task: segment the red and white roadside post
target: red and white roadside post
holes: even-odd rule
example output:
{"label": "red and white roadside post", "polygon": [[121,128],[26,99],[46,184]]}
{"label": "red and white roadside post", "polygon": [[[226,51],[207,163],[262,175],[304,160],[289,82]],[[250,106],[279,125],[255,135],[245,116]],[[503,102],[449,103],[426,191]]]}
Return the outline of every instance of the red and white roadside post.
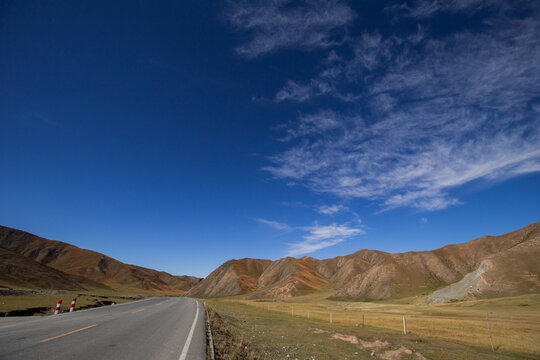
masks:
{"label": "red and white roadside post", "polygon": [[76,302],[76,298],[73,298],[71,304],[70,311],[69,311],[70,313],[74,311],[75,306]]}
{"label": "red and white roadside post", "polygon": [[54,314],[55,315],[59,314],[62,303],[62,299],[59,299],[57,303],[56,308]]}

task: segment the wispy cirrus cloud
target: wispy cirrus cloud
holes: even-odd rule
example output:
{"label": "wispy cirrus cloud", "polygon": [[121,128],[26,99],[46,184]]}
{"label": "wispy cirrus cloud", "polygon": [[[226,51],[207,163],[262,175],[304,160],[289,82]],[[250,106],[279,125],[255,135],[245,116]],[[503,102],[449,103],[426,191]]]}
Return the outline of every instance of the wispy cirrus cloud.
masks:
{"label": "wispy cirrus cloud", "polygon": [[[504,0],[492,0],[488,1],[482,0],[448,0],[444,1],[434,0],[417,0],[408,5],[407,3],[395,4],[387,6],[386,10],[397,13],[398,15],[424,19],[440,13],[448,12],[451,13],[457,13],[466,11],[470,14],[480,10],[484,10],[487,8],[508,8],[509,2]],[[513,0],[513,6],[526,4],[526,0]]]}
{"label": "wispy cirrus cloud", "polygon": [[280,231],[291,231],[293,228],[289,225],[288,224],[266,219],[260,218],[252,218],[252,220]]}
{"label": "wispy cirrus cloud", "polygon": [[231,24],[238,29],[248,31],[251,35],[251,39],[236,49],[239,54],[248,58],[254,58],[260,55],[272,52],[278,49],[296,47],[308,49],[330,47],[343,39],[343,27],[351,22],[356,16],[353,10],[348,6],[336,0],[305,0],[301,1],[281,0],[258,1],[230,0],[227,17]]}
{"label": "wispy cirrus cloud", "polygon": [[318,225],[303,227],[302,229],[310,233],[303,238],[307,241],[319,241],[337,238],[347,238],[356,235],[362,234],[365,232],[361,229],[357,228],[352,228],[345,224],[339,225],[335,223],[330,224],[332,225]]}
{"label": "wispy cirrus cloud", "polygon": [[350,210],[346,206],[338,204],[334,204],[332,205],[323,205],[318,207],[317,210],[320,214],[330,215],[334,215],[340,213],[340,212],[344,212]]}
{"label": "wispy cirrus cloud", "polygon": [[307,232],[302,241],[290,244],[288,249],[287,256],[296,256],[308,254],[324,248],[336,245],[350,238],[361,235],[366,233],[363,229],[350,227],[348,224],[338,224],[334,223],[329,225],[320,225],[316,224],[312,226],[302,227],[301,229]]}
{"label": "wispy cirrus cloud", "polygon": [[[458,204],[459,200],[449,195],[451,189],[478,179],[503,180],[517,175],[540,170],[540,62],[530,60],[540,58],[540,19],[538,10],[531,7],[514,17],[512,12],[492,11],[483,21],[479,29],[462,28],[443,36],[432,36],[420,25],[414,33],[383,36],[376,31],[368,32],[349,40],[349,56],[334,52],[333,59],[316,77],[303,83],[289,82],[276,95],[276,100],[306,102],[320,96],[330,96],[353,103],[363,111],[321,110],[302,115],[294,123],[289,123],[281,140],[288,146],[285,150],[270,157],[272,164],[264,168],[278,178],[288,179],[318,192],[332,193],[342,197],[364,198],[378,201],[385,210],[405,206],[431,211]],[[459,11],[488,5],[472,1],[416,2],[415,8],[427,16],[445,11]],[[499,8],[513,4],[501,0],[497,2]]]}
{"label": "wispy cirrus cloud", "polygon": [[336,245],[344,241],[341,237],[336,239],[327,240],[316,242],[311,242],[305,241],[297,243],[293,243],[289,245],[289,248],[286,256],[297,256],[309,254],[322,249]]}
{"label": "wispy cirrus cloud", "polygon": [[[356,226],[352,227],[349,223],[339,224],[333,223],[329,225],[320,225],[316,223],[310,226],[292,226],[288,224],[261,218],[252,218],[252,220],[277,230],[289,232],[292,231],[300,231],[304,233],[301,241],[288,244],[288,248],[286,254],[288,256],[297,256],[312,253],[318,250],[339,244],[347,239],[353,238],[357,236],[365,234],[365,231],[358,221]],[[331,214],[338,210],[332,209]]]}

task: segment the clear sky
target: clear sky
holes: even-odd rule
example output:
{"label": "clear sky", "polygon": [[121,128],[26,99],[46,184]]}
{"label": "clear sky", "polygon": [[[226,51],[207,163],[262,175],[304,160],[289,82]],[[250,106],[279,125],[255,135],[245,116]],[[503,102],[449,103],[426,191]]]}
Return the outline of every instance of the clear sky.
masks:
{"label": "clear sky", "polygon": [[122,261],[179,274],[204,276],[228,259],[248,257],[276,259],[288,255],[324,258],[347,254],[365,248],[394,252],[431,249],[481,236],[502,234],[540,220],[540,7],[537,1],[504,0],[402,1],[275,0],[271,1],[7,1],[0,3],[0,224],[108,254]]}

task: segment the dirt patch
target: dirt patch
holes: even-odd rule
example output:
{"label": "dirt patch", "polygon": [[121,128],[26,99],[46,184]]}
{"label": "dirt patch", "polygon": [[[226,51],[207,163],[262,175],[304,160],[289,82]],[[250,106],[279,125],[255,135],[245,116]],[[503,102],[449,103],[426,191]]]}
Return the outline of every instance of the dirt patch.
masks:
{"label": "dirt patch", "polygon": [[380,359],[389,360],[400,360],[405,356],[414,354],[413,353],[413,351],[409,349],[402,346],[399,349],[395,350],[391,350],[387,351],[380,355],[379,356]]}
{"label": "dirt patch", "polygon": [[207,308],[209,316],[214,342],[215,356],[216,360],[258,360],[260,359],[251,349],[249,342],[240,335],[228,322],[228,321],[210,308]]}
{"label": "dirt patch", "polygon": [[369,349],[373,350],[377,349],[378,350],[387,348],[391,346],[391,344],[385,341],[377,340],[370,342],[371,341],[366,341],[359,339],[359,345],[364,349]]}
{"label": "dirt patch", "polygon": [[340,334],[338,333],[336,333],[332,335],[332,338],[335,339],[351,343],[352,344],[359,344],[358,338],[356,336]]}
{"label": "dirt patch", "polygon": [[417,360],[427,360],[423,355],[419,353],[402,346],[395,350],[390,350],[392,344],[386,341],[377,340],[371,341],[365,341],[353,335],[348,335],[337,333],[332,333],[329,331],[316,328],[309,328],[313,333],[322,334],[331,334],[331,338],[334,339],[350,343],[356,345],[361,349],[370,351],[372,356],[378,359],[387,360],[400,360],[406,358],[410,358],[410,356],[414,354]]}

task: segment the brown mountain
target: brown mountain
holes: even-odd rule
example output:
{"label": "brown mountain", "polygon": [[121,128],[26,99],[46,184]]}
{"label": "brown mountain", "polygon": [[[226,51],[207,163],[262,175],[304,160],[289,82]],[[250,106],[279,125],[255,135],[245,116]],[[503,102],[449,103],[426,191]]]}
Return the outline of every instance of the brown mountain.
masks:
{"label": "brown mountain", "polygon": [[[359,273],[343,284],[335,293],[335,297],[362,297],[373,299],[416,295],[432,291],[443,286],[455,283],[477,269],[487,258],[494,257],[507,258],[508,250],[522,243],[532,244],[533,249],[535,241],[540,235],[540,223],[534,223],[520,230],[499,236],[485,236],[466,243],[446,246],[432,251],[408,252],[401,254],[388,254],[384,261],[371,261],[373,265],[367,271]],[[502,269],[497,269],[497,272],[505,272],[517,283],[521,283],[521,279],[517,275],[517,267],[509,267]],[[349,256],[366,260],[365,254],[356,253]],[[538,280],[540,273],[540,264],[537,264],[534,270]],[[487,289],[476,294],[486,293]],[[535,291],[532,287],[530,291]]]}
{"label": "brown mountain", "polygon": [[518,231],[505,235],[504,240],[509,241],[509,248],[485,257],[471,272],[467,274],[459,281],[436,291],[428,297],[428,302],[433,303],[444,302],[453,299],[460,299],[479,295],[498,296],[516,295],[540,291],[540,223],[536,223]]}
{"label": "brown mountain", "polygon": [[72,290],[93,290],[97,289],[110,290],[107,286],[90,280],[80,276],[68,274],[56,269],[41,264],[29,258],[6,249],[0,247],[0,287],[9,288],[53,289]]}
{"label": "brown mountain", "polygon": [[279,298],[296,296],[311,292],[319,291],[329,286],[330,282],[322,275],[317,271],[315,259],[306,257],[299,259],[288,257],[271,263],[260,276],[257,282],[257,290],[252,297],[263,298]]}
{"label": "brown mountain", "polygon": [[500,236],[485,236],[466,243],[446,246],[436,250],[393,254],[380,251],[364,250],[345,256],[322,260],[306,257],[300,259],[286,258],[275,261],[247,259],[234,261],[239,262],[248,260],[252,263],[264,264],[262,270],[250,273],[248,286],[240,286],[238,273],[230,262],[225,263],[190,291],[188,295],[204,297],[249,294],[254,298],[289,297],[317,291],[332,286],[335,290],[333,298],[375,299],[396,298],[433,293],[427,301],[436,302],[473,296],[490,296],[513,295],[540,291],[540,223],[534,223],[522,229]]}
{"label": "brown mountain", "polygon": [[208,276],[188,291],[185,296],[204,297],[208,297],[229,296],[243,294],[252,292],[257,289],[257,281],[263,272],[272,262],[269,260],[264,260],[245,258],[238,260],[229,260],[215,270]]}
{"label": "brown mountain", "polygon": [[[0,225],[0,247],[27,258],[47,267],[72,275],[85,278],[93,283],[97,283],[116,290],[149,291],[177,293],[183,294],[201,279],[187,276],[174,276],[167,273],[124,263],[94,251],[82,249],[64,242],[48,240],[26,232],[6,227]],[[19,271],[20,281],[27,281],[28,277],[23,277]],[[43,284],[47,280],[41,279]],[[33,279],[32,284],[37,284]]]}

